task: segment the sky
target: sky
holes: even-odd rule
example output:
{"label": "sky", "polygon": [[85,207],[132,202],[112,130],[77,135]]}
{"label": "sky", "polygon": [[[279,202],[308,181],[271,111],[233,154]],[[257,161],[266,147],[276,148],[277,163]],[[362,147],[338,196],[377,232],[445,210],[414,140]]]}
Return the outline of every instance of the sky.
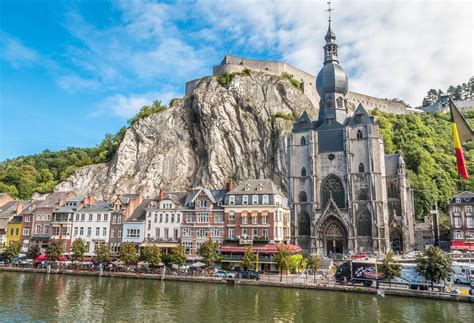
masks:
{"label": "sky", "polygon": [[[106,133],[115,133],[144,105],[159,100],[167,105],[172,98],[184,96],[185,82],[211,74],[214,66],[227,54],[259,59],[283,61],[316,75],[322,66],[324,38],[327,27],[327,1],[282,0],[238,1],[223,0],[169,1],[135,0],[117,1],[95,0],[0,0],[0,161],[46,150],[58,150],[70,147],[92,147],[100,143]],[[383,98],[399,98],[413,106],[419,106],[423,97],[430,88],[442,89],[465,82],[474,74],[474,6],[472,1],[438,0],[392,0],[362,1],[334,0],[332,6],[332,28],[337,37],[341,65],[349,76],[349,90]]]}

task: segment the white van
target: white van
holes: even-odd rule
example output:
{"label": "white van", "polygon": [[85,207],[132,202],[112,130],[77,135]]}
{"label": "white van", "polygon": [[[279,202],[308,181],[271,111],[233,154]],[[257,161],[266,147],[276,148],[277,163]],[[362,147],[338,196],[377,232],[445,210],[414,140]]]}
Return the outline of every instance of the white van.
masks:
{"label": "white van", "polygon": [[460,284],[471,284],[474,280],[474,264],[462,263],[457,262],[453,262],[452,266],[453,272],[452,276],[455,283]]}

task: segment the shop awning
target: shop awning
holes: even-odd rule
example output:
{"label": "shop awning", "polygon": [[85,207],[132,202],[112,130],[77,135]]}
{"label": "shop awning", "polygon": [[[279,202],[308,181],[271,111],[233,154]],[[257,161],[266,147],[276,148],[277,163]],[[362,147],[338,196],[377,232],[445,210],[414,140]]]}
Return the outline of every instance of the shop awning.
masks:
{"label": "shop awning", "polygon": [[474,251],[474,241],[472,242],[468,242],[460,240],[455,240],[451,242],[451,250],[468,251]]}

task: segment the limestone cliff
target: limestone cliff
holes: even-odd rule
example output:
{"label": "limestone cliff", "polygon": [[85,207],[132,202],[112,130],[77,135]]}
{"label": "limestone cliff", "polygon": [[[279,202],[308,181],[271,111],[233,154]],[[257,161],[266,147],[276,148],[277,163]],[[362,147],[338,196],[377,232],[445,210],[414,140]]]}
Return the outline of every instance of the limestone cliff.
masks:
{"label": "limestone cliff", "polygon": [[191,96],[175,102],[169,109],[140,120],[128,130],[116,153],[110,162],[81,168],[66,180],[57,186],[55,190],[74,190],[82,195],[93,194],[100,198],[109,198],[116,194],[132,192],[141,192],[146,196],[155,197],[161,186],[168,190],[182,190],[192,186],[202,185],[211,188],[222,188],[227,180],[231,178],[237,181],[249,178],[272,178],[284,191],[286,182],[285,142],[282,136],[291,130],[293,120],[306,110],[312,115],[316,115],[316,110],[307,97],[286,79],[261,72],[254,72],[250,75],[237,75],[225,86],[221,85],[215,77],[202,80],[193,91]]}

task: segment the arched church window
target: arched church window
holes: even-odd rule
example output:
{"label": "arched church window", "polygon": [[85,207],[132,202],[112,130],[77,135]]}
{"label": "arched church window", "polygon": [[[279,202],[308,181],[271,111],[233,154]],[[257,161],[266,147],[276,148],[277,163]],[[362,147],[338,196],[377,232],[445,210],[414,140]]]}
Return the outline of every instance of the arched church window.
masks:
{"label": "arched church window", "polygon": [[302,136],[301,139],[301,144],[302,146],[306,145],[306,141],[305,136]]}
{"label": "arched church window", "polygon": [[303,177],[307,176],[306,169],[304,166],[301,170],[301,176]]}
{"label": "arched church window", "polygon": [[340,178],[332,174],[327,176],[324,180],[322,184],[321,191],[322,196],[321,197],[321,202],[323,210],[327,206],[330,199],[332,198],[338,208],[345,208],[345,194],[343,185]]}
{"label": "arched church window", "polygon": [[357,140],[359,140],[363,139],[363,134],[361,130],[358,130],[357,133]]}
{"label": "arched church window", "polygon": [[339,108],[343,108],[343,99],[344,98],[340,97],[336,99],[337,107]]}
{"label": "arched church window", "polygon": [[365,164],[361,163],[359,165],[359,173],[364,173],[365,171],[364,165]]}
{"label": "arched church window", "polygon": [[391,181],[388,185],[388,198],[399,198],[399,191],[397,186],[396,183],[392,182]]}
{"label": "arched church window", "polygon": [[363,212],[358,215],[358,216],[356,220],[356,224],[358,236],[371,236],[372,234],[371,229],[372,231],[371,225],[371,221],[370,216],[367,212]]}
{"label": "arched church window", "polygon": [[334,98],[333,100],[332,96],[329,96],[326,101],[326,107],[329,109],[334,108]]}
{"label": "arched church window", "polygon": [[302,212],[300,215],[299,222],[299,235],[302,236],[309,236],[310,234],[310,216],[306,212]]}
{"label": "arched church window", "polygon": [[307,195],[305,191],[301,191],[299,194],[299,201],[300,203],[304,203],[307,202]]}

